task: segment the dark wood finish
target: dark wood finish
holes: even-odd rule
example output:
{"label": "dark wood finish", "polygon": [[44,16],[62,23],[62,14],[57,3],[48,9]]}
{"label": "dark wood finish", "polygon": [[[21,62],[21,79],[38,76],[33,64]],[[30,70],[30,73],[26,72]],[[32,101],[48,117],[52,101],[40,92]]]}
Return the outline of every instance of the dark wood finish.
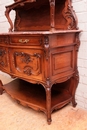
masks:
{"label": "dark wood finish", "polygon": [[[43,111],[47,116],[47,121],[50,125],[52,119],[51,118],[51,113],[55,110],[59,109],[70,102],[72,102],[73,106],[76,107],[75,97],[75,93],[79,80],[77,65],[77,55],[80,43],[79,39],[79,35],[80,31],[77,27],[77,19],[74,12],[71,4],[71,0],[42,0],[44,1],[38,0],[14,0],[15,2],[11,5],[6,7],[5,14],[7,18],[10,25],[9,33],[0,34],[0,70],[9,74],[16,79],[14,81],[2,86],[0,83],[0,92],[2,93],[4,88],[7,93],[11,95],[11,97],[17,100],[21,105],[28,106],[36,110]],[[16,11],[16,15],[14,23],[12,21],[9,14],[12,9]]]}

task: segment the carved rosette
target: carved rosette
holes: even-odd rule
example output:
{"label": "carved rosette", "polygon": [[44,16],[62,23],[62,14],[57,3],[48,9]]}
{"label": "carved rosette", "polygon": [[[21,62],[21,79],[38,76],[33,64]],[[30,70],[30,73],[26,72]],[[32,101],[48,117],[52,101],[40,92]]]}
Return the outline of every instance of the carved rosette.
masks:
{"label": "carved rosette", "polygon": [[72,6],[70,0],[66,0],[65,5],[65,7],[62,12],[63,16],[67,22],[67,29],[70,29],[68,30],[73,29],[77,29],[77,18],[74,11]]}
{"label": "carved rosette", "polygon": [[[40,74],[41,72],[41,60],[40,62],[41,58],[40,60],[41,56],[41,55],[37,53],[32,54],[28,54],[24,52],[14,52],[14,64],[17,71],[22,72],[27,75],[29,76],[32,75],[36,76]],[[21,64],[18,63],[19,61],[20,63]]]}
{"label": "carved rosette", "polygon": [[1,49],[0,50],[0,64],[2,67],[6,67],[7,65],[6,52],[5,50]]}

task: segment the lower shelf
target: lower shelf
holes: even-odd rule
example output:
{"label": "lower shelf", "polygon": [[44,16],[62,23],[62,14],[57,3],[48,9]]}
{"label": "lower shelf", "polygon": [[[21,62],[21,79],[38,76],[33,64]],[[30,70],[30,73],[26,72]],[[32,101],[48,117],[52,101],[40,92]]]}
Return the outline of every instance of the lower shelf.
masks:
{"label": "lower shelf", "polygon": [[[23,80],[19,79],[16,79],[7,84],[3,86],[3,87],[8,94],[13,98],[15,99],[21,104],[25,106],[28,106],[36,110],[40,110],[45,112],[45,114],[47,110],[46,109],[46,95],[44,87],[42,85],[32,84]],[[60,108],[68,103],[69,103],[69,100],[70,102],[72,98],[68,91],[63,84],[61,88],[61,84],[63,83],[57,85],[53,85],[51,93],[51,110],[52,112],[55,108],[56,109]]]}

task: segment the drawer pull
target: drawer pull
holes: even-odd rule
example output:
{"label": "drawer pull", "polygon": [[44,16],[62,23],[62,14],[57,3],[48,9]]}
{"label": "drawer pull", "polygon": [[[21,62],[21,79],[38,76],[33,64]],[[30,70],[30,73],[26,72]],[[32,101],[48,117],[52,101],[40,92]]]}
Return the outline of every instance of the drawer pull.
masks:
{"label": "drawer pull", "polygon": [[29,41],[29,39],[24,39],[26,40],[20,39],[19,38],[19,42],[22,43],[28,43]]}

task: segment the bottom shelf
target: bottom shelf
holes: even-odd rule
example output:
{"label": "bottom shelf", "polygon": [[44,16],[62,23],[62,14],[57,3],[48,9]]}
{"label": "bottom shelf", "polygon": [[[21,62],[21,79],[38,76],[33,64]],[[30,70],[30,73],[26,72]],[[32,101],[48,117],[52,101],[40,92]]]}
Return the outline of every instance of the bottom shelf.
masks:
{"label": "bottom shelf", "polygon": [[[3,86],[3,87],[8,94],[13,98],[15,99],[21,104],[25,106],[28,106],[36,110],[40,110],[45,112],[46,114],[46,95],[45,90],[43,86],[39,84],[39,85],[37,84],[33,84],[20,79],[16,79],[7,84]],[[62,84],[59,84],[53,85],[51,93],[51,111],[54,111],[52,110],[60,108],[70,102],[72,98],[70,94],[69,93],[69,92],[64,85],[65,84],[60,83]]]}

